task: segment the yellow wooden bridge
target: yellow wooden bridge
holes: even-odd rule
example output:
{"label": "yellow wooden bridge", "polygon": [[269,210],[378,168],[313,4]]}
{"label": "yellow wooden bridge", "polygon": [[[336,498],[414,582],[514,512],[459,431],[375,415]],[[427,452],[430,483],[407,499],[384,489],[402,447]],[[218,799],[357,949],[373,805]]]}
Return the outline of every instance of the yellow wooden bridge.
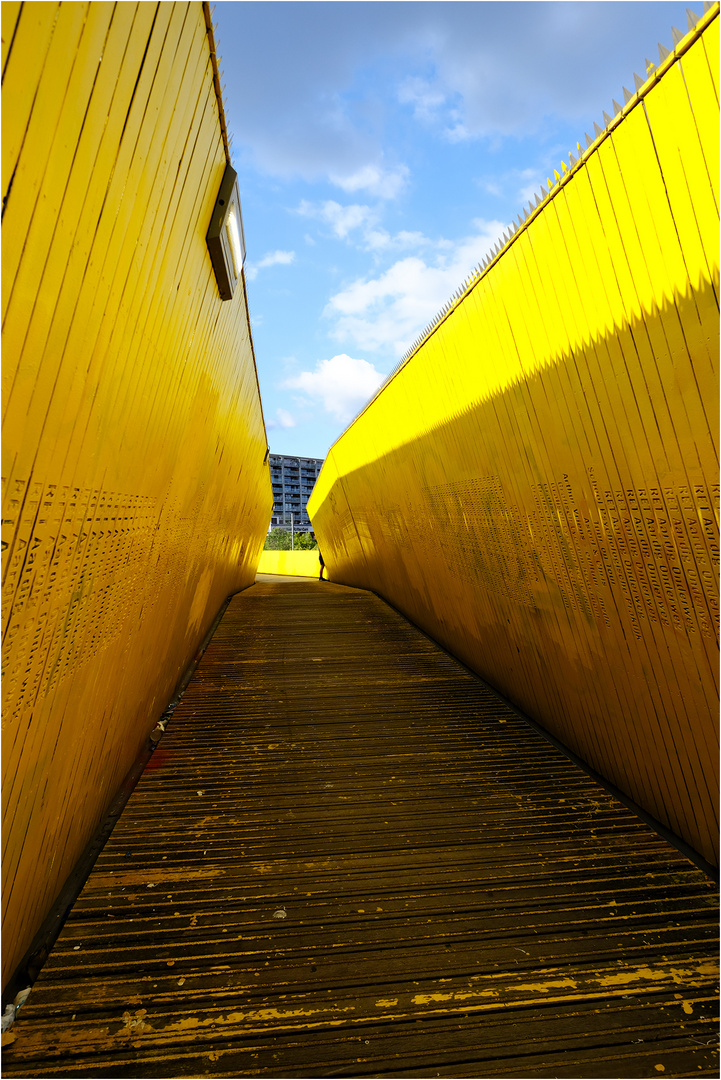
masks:
{"label": "yellow wooden bridge", "polygon": [[290,1076],[623,1077],[716,1075],[718,796],[718,4],[709,4],[554,178],[416,342],[374,398],[331,450],[309,506],[331,582],[256,573],[272,504],[267,445],[249,326],[237,185],[230,163],[210,12],[206,3],[3,3],[3,127],[3,1073],[8,1076]]}

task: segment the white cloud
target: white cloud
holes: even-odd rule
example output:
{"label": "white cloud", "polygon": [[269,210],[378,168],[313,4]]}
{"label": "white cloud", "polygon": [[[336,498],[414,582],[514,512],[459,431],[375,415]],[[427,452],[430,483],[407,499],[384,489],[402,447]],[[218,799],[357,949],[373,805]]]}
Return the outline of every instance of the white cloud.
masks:
{"label": "white cloud", "polygon": [[415,255],[401,259],[375,278],[358,279],[332,297],[326,307],[324,314],[335,322],[332,334],[337,340],[351,340],[360,348],[373,351],[391,348],[401,356],[415,336],[424,328],[500,236],[505,227],[501,222],[476,220],[474,224],[477,231],[453,245],[446,242],[435,243],[427,260]]}
{"label": "white cloud", "polygon": [[[402,230],[392,235],[378,224],[379,213],[373,208],[363,204],[352,204],[344,206],[330,199],[322,203],[312,203],[303,199],[295,212],[300,215],[318,220],[330,226],[334,235],[340,239],[348,239],[351,233],[361,231],[360,245],[367,250],[375,252],[384,252],[408,250],[427,246],[432,242],[419,231]],[[307,242],[314,242],[311,238],[306,236]]]}
{"label": "white cloud", "polygon": [[499,198],[505,194],[499,184],[495,181],[489,180],[485,180],[480,183],[482,187],[487,193]]}
{"label": "white cloud", "polygon": [[302,3],[278,5],[221,3],[216,8],[219,47],[227,55],[242,54],[243,62],[226,66],[226,112],[232,127],[236,116],[235,140],[260,170],[276,176],[314,180],[332,178],[346,191],[365,191],[387,198],[404,179],[403,169],[386,168],[384,154],[396,154],[385,139],[399,128],[387,122],[398,104],[418,122],[451,140],[536,133],[548,116],[579,123],[579,135],[631,78],[657,40],[669,44],[671,22],[683,18],[683,4],[591,2],[504,3]]}
{"label": "white cloud", "polygon": [[288,265],[295,261],[295,252],[289,251],[278,250],[265,255],[259,262],[247,262],[245,268],[245,275],[248,280],[254,280],[257,276],[259,270],[267,268],[274,265]]}
{"label": "white cloud", "polygon": [[398,93],[398,99],[401,104],[409,104],[413,106],[414,116],[418,119],[427,122],[435,119],[441,107],[445,105],[447,100],[447,95],[438,85],[433,86],[429,80],[414,76],[406,78],[400,85]]}
{"label": "white cloud", "polygon": [[509,194],[515,192],[514,198],[522,205],[528,203],[540,190],[541,185],[545,182],[549,169],[558,167],[560,157],[555,148],[550,156],[550,164],[546,163],[546,170],[541,164],[531,168],[517,169],[508,169],[490,176],[480,176],[478,182],[483,191],[497,198],[508,198]]}
{"label": "white cloud", "polygon": [[346,176],[331,175],[330,179],[337,186],[350,193],[362,190],[373,196],[384,199],[393,199],[401,192],[407,182],[409,171],[406,166],[402,165],[390,170],[384,170],[376,165],[368,164]]}
{"label": "white cloud", "polygon": [[458,143],[466,141],[472,137],[472,135],[464,124],[460,122],[455,122],[452,126],[446,127],[443,132],[446,139],[451,143]]}
{"label": "white cloud", "polygon": [[328,200],[320,204],[314,204],[302,199],[297,211],[302,216],[311,217],[321,221],[330,226],[336,236],[342,239],[346,238],[350,232],[375,221],[376,215],[372,208],[366,205],[354,204],[344,206],[332,200]]}
{"label": "white cloud", "polygon": [[377,251],[405,250],[427,246],[432,242],[421,233],[417,231],[412,232],[403,230],[393,236],[382,228],[367,230],[364,237],[365,246],[368,250]]}
{"label": "white cloud", "polygon": [[296,422],[292,415],[286,410],[282,408],[277,408],[276,413],[280,426],[284,428],[291,428],[295,426]]}
{"label": "white cloud", "polygon": [[295,419],[290,412],[282,408],[275,409],[275,419],[266,419],[266,429],[273,430],[280,427],[286,429],[295,427],[296,423]]}
{"label": "white cloud", "polygon": [[321,402],[325,411],[341,422],[348,422],[377,390],[385,376],[366,360],[353,358],[345,354],[339,354],[328,360],[321,360],[316,365],[315,371],[305,371],[280,383],[283,388],[300,390],[310,398]]}
{"label": "white cloud", "polygon": [[518,191],[518,197],[524,205],[533,199],[535,195],[539,193],[541,185],[544,183],[540,169],[525,169],[520,172],[519,179],[523,185]]}

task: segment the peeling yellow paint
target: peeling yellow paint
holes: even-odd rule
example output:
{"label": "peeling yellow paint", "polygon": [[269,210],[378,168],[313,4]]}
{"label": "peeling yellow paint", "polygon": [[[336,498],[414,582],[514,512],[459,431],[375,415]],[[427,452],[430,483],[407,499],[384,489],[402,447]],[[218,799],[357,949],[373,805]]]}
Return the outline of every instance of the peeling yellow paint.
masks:
{"label": "peeling yellow paint", "polygon": [[[116,888],[120,887],[138,885],[147,885],[147,871],[141,871],[135,872],[129,871],[127,872],[117,872],[113,874],[113,882],[109,880],[110,875],[104,876],[99,874],[97,878],[97,887],[103,889],[112,886]],[[225,870],[221,868],[208,868],[195,871],[183,871],[175,872],[163,870],[160,876],[161,882],[165,884],[172,882],[184,882],[192,880],[215,878],[225,875]]]}
{"label": "peeling yellow paint", "polygon": [[452,993],[445,994],[441,993],[435,994],[418,994],[413,997],[412,1003],[417,1004],[428,1004],[434,1002],[439,1002],[452,1000],[454,996]]}
{"label": "peeling yellow paint", "polygon": [[[158,1033],[164,1034],[188,1032],[196,1029],[216,1026],[246,1025],[259,1022],[280,1021],[284,1023],[306,1017],[318,1018],[328,1013],[334,1014],[355,1012],[355,1006],[338,1007],[334,1006],[329,1008],[289,1009],[278,1009],[270,1007],[253,1009],[244,1012],[234,1011],[225,1015],[213,1013],[202,1019],[196,1016],[183,1018],[156,1029]],[[335,1024],[344,1023],[343,1019],[330,1021]],[[132,1021],[130,1014],[124,1014],[123,1019],[127,1017]],[[328,1020],[324,1019],[318,1023],[328,1024]],[[315,1025],[304,1023],[303,1028]],[[135,1033],[138,1029],[134,1028],[131,1033]],[[148,1024],[147,1030],[151,1030]]]}
{"label": "peeling yellow paint", "polygon": [[377,1007],[390,1007],[398,1004],[398,997],[393,999],[380,999],[375,1003]]}
{"label": "peeling yellow paint", "polygon": [[558,989],[562,988],[577,989],[577,982],[569,978],[548,980],[542,982],[522,984],[517,985],[515,989],[523,991],[532,991],[545,993],[552,989]]}
{"label": "peeling yellow paint", "polygon": [[412,1004],[429,1004],[434,1002],[457,1001],[483,997],[498,997],[498,992],[491,990],[486,991],[460,991],[445,993],[417,994],[412,998]]}
{"label": "peeling yellow paint", "polygon": [[117,1033],[117,1037],[126,1038],[155,1030],[150,1024],[145,1021],[145,1018],[148,1014],[146,1009],[137,1009],[134,1015],[126,1010],[122,1015],[122,1019],[125,1026]]}
{"label": "peeling yellow paint", "polygon": [[623,970],[591,981],[596,982],[601,986],[611,987],[641,981],[657,982],[666,980],[670,980],[676,983],[684,982],[694,977],[715,976],[718,970],[717,964],[710,962],[700,962],[696,967],[678,968],[665,968],[661,966],[655,968],[645,967]]}

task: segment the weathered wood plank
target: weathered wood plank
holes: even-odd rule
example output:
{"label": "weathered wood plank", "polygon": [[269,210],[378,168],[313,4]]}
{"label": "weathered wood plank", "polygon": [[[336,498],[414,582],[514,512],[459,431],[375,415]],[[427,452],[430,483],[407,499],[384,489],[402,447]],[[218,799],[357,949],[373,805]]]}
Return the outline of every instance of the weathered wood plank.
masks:
{"label": "weathered wood plank", "polygon": [[617,1077],[714,1075],[717,895],[703,873],[539,736],[480,682],[369,593],[310,582],[257,585],[233,601],[150,764],[101,856],[15,1026],[5,1057],[5,1076],[285,1076]]}

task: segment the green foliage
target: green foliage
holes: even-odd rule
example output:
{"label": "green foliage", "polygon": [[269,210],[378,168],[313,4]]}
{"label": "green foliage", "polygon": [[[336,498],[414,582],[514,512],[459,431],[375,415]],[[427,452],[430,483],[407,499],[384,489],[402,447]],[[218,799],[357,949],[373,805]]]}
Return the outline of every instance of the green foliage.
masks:
{"label": "green foliage", "polygon": [[[266,538],[264,546],[264,550],[291,550],[291,530],[276,528],[270,532]],[[294,533],[294,550],[317,550],[317,543],[310,533]]]}
{"label": "green foliage", "polygon": [[312,533],[301,533],[295,535],[295,548],[298,550],[317,550],[317,543],[311,534]]}
{"label": "green foliage", "polygon": [[291,535],[289,530],[275,528],[267,535],[264,547],[265,550],[291,550]]}

